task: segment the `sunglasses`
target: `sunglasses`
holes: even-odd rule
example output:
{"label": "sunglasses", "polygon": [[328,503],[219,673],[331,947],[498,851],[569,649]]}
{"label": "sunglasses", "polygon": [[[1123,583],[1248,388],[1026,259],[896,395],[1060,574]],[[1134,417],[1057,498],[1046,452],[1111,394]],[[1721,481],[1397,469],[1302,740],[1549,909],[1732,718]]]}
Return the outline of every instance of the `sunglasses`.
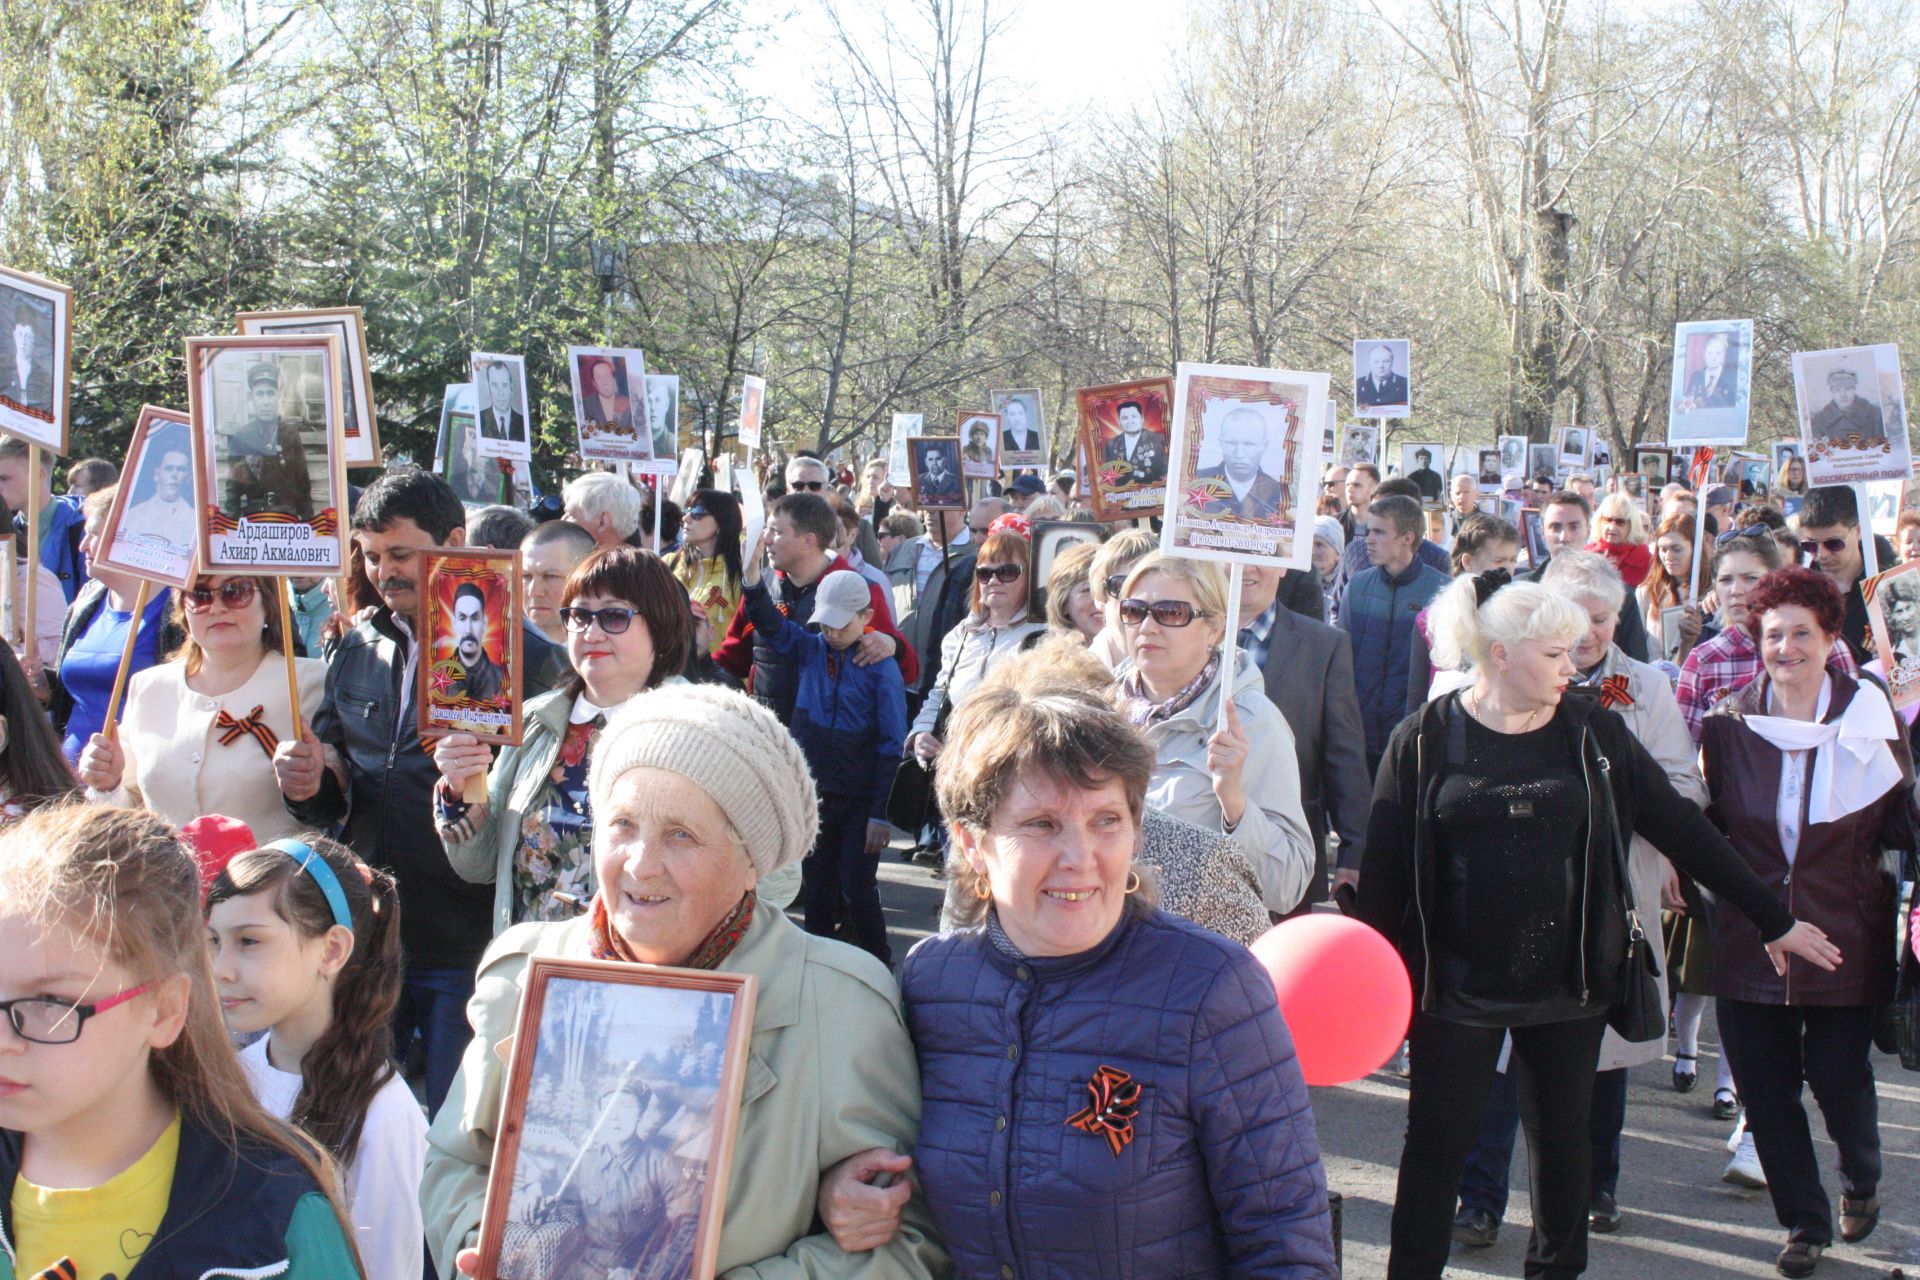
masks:
{"label": "sunglasses", "polygon": [[683,514],[683,520],[689,520],[707,517],[710,514],[705,508],[696,506],[686,510]]}
{"label": "sunglasses", "polygon": [[1828,538],[1821,540],[1802,540],[1799,545],[1804,555],[1813,556],[1823,550],[1830,554],[1839,554],[1847,550],[1849,544],[1846,538]]}
{"label": "sunglasses", "polygon": [[626,607],[606,607],[596,610],[573,606],[565,606],[558,611],[567,630],[578,633],[585,633],[596,621],[604,634],[611,636],[621,634],[628,630],[637,611]]}
{"label": "sunglasses", "polygon": [[1163,627],[1184,627],[1190,625],[1196,618],[1212,616],[1186,601],[1166,600],[1149,602],[1138,598],[1130,598],[1120,603],[1119,616],[1124,625],[1138,627],[1151,617],[1155,623]]}
{"label": "sunglasses", "polygon": [[793,481],[790,487],[796,490],[818,492],[824,490],[826,482],[822,481]]}
{"label": "sunglasses", "polygon": [[1009,584],[1018,580],[1023,574],[1022,566],[1014,564],[1003,564],[999,565],[977,565],[974,572],[975,579],[982,584],[995,579],[1004,584]]}
{"label": "sunglasses", "polygon": [[1105,581],[1105,594],[1110,598],[1118,596],[1123,589],[1127,574],[1123,573],[1110,575]]}
{"label": "sunglasses", "polygon": [[1753,525],[1740,528],[1726,530],[1716,536],[1714,542],[1715,547],[1722,547],[1739,540],[1766,540],[1772,538],[1772,531],[1763,525]]}
{"label": "sunglasses", "polygon": [[212,606],[216,596],[227,608],[235,610],[244,608],[253,602],[257,595],[256,585],[251,579],[238,578],[227,581],[218,588],[197,585],[184,593],[185,606],[190,612],[200,613],[208,611]]}

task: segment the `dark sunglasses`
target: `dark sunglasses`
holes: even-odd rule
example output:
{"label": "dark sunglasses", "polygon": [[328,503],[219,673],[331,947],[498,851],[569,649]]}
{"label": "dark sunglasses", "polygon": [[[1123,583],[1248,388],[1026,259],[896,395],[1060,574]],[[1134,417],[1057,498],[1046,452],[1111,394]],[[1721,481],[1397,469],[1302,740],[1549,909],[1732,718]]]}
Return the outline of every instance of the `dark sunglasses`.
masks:
{"label": "dark sunglasses", "polygon": [[790,487],[795,490],[819,492],[827,486],[825,481],[793,481]]}
{"label": "dark sunglasses", "polygon": [[1123,573],[1110,575],[1105,581],[1105,594],[1109,597],[1117,597],[1123,589],[1127,574]]}
{"label": "dark sunglasses", "polygon": [[1847,550],[1849,543],[1845,538],[1829,538],[1822,540],[1802,540],[1799,545],[1804,555],[1811,556],[1817,555],[1823,549],[1829,554],[1839,554]]}
{"label": "dark sunglasses", "polygon": [[1723,531],[1714,538],[1715,547],[1722,547],[1739,540],[1766,540],[1772,538],[1772,531],[1763,525],[1752,525]]}
{"label": "dark sunglasses", "polygon": [[628,630],[637,611],[626,607],[606,607],[596,610],[566,605],[558,611],[566,628],[571,632],[584,633],[597,621],[604,634],[611,636],[621,634]]}
{"label": "dark sunglasses", "polygon": [[696,506],[686,510],[683,514],[683,521],[707,517],[710,513],[705,508]]}
{"label": "dark sunglasses", "polygon": [[1197,618],[1211,616],[1187,601],[1165,600],[1151,602],[1136,598],[1130,598],[1121,602],[1118,615],[1124,625],[1136,627],[1143,624],[1149,616],[1161,627],[1186,627]]}
{"label": "dark sunglasses", "polygon": [[244,608],[253,602],[257,594],[256,585],[250,578],[236,578],[226,582],[218,588],[197,585],[184,593],[185,606],[190,612],[200,613],[209,610],[217,596],[226,607],[235,610]]}
{"label": "dark sunglasses", "polygon": [[1011,583],[1018,580],[1023,574],[1022,566],[1014,564],[1003,564],[999,565],[977,565],[973,574],[980,584],[995,579],[1002,583]]}

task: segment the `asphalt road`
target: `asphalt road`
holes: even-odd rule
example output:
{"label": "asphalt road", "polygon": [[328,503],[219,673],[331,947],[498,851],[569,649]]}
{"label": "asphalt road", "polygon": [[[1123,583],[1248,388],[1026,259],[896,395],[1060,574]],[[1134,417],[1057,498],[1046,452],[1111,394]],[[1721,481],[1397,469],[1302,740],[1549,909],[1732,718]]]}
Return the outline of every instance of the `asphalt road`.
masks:
{"label": "asphalt road", "polygon": [[[1729,1155],[1723,1146],[1731,1126],[1711,1119],[1709,1108],[1718,1047],[1710,1016],[1703,1032],[1699,1087],[1685,1096],[1671,1091],[1668,1061],[1632,1072],[1619,1201],[1624,1220],[1620,1233],[1593,1238],[1588,1276],[1596,1280],[1702,1280],[1774,1276],[1773,1260],[1785,1238],[1764,1191],[1744,1191],[1719,1181]],[[1385,1275],[1391,1205],[1404,1124],[1406,1080],[1382,1072],[1352,1085],[1313,1090],[1314,1110],[1330,1188],[1343,1196],[1344,1275],[1368,1279]],[[1858,1246],[1838,1244],[1826,1254],[1817,1275],[1833,1280],[1884,1280],[1897,1275],[1920,1279],[1920,1074],[1905,1072],[1896,1059],[1875,1054],[1884,1158],[1881,1224],[1873,1236]],[[896,957],[936,928],[943,884],[928,871],[896,861],[898,851],[881,865],[882,891]],[[1497,1245],[1480,1251],[1456,1246],[1449,1277],[1520,1277],[1530,1220],[1527,1199],[1527,1158],[1524,1140],[1517,1143],[1509,1208]],[[1830,1196],[1838,1203],[1833,1149],[1816,1119],[1814,1126]]]}

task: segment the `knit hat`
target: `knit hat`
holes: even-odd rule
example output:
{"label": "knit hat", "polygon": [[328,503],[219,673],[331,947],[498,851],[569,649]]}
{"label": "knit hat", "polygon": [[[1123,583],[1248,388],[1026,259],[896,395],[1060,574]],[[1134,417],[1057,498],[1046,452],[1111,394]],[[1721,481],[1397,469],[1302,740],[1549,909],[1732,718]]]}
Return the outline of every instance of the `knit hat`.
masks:
{"label": "knit hat", "polygon": [[1344,551],[1346,539],[1344,529],[1339,520],[1331,516],[1321,516],[1316,518],[1314,525],[1314,536],[1316,540],[1325,541],[1336,551]]}
{"label": "knit hat", "polygon": [[813,846],[818,824],[818,803],[814,783],[799,745],[769,710],[744,695],[713,685],[669,684],[635,697],[609,719],[593,750],[588,781],[592,810],[605,813],[614,781],[634,767],[654,767],[678,774],[700,786],[718,805],[740,837],[760,879],[800,860]]}

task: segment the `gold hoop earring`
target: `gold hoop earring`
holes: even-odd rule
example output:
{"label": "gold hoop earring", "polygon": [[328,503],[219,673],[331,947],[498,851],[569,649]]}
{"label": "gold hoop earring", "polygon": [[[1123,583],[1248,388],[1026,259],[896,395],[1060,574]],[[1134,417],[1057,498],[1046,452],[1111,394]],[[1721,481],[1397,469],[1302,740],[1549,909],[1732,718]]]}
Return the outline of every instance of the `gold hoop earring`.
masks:
{"label": "gold hoop earring", "polygon": [[1142,887],[1142,880],[1136,872],[1129,870],[1123,893],[1130,895],[1138,892]]}
{"label": "gold hoop earring", "polygon": [[992,892],[990,884],[984,876],[980,876],[974,891],[976,898],[982,901],[990,901],[992,897]]}

